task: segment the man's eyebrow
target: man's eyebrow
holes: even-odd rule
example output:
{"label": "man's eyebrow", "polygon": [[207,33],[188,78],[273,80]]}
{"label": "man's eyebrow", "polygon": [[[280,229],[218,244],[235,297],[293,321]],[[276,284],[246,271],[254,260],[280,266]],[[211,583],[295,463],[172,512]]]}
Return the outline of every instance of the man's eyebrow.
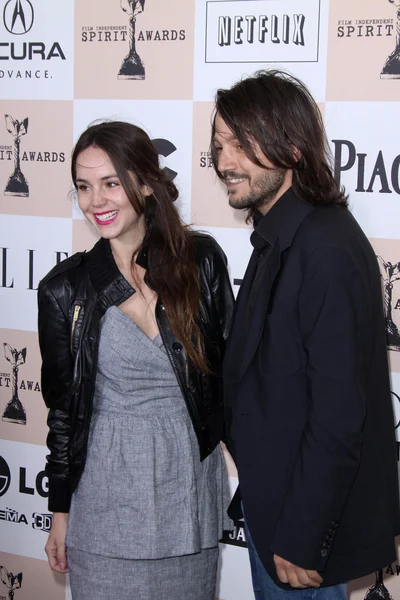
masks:
{"label": "man's eyebrow", "polygon": [[216,136],[219,135],[225,141],[230,142],[237,141],[238,138],[237,138],[235,134],[223,135],[216,132],[216,134],[213,139],[212,142],[214,144],[218,143]]}

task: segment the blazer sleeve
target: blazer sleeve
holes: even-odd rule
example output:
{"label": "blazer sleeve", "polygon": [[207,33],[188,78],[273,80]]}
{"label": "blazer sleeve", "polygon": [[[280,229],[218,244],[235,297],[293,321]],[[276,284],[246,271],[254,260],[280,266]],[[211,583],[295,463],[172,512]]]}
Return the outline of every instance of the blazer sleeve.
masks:
{"label": "blazer sleeve", "polygon": [[41,375],[42,393],[46,405],[49,409],[47,422],[49,427],[47,443],[50,453],[47,457],[46,472],[49,479],[49,510],[57,512],[69,512],[71,495],[69,477],[69,469],[68,450],[71,424],[70,415],[70,403],[72,394],[73,370],[73,362],[70,347],[70,330],[68,317],[62,309],[56,297],[47,284],[40,284],[38,291],[38,325],[39,343],[42,359]]}
{"label": "blazer sleeve", "polygon": [[372,337],[369,325],[371,321],[368,285],[349,255],[336,247],[317,248],[306,262],[298,306],[302,344],[307,356],[307,381],[309,400],[309,416],[296,459],[282,510],[270,548],[272,552],[303,568],[324,571],[349,492],[358,470],[363,437],[363,425],[366,414],[366,399],[363,381],[368,365],[364,364],[370,354],[368,350]]}

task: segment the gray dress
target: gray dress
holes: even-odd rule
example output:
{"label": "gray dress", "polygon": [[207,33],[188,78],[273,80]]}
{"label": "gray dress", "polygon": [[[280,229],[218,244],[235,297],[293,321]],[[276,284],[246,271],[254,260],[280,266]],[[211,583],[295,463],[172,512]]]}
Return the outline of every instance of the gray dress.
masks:
{"label": "gray dress", "polygon": [[102,320],[94,403],[85,468],[72,499],[68,525],[67,544],[73,600],[117,597],[132,600],[172,599],[179,600],[213,600],[215,596],[215,580],[218,557],[218,543],[224,527],[229,527],[226,512],[229,495],[225,465],[220,447],[200,463],[197,439],[179,386],[160,336],[152,341],[118,306],[109,308]]}

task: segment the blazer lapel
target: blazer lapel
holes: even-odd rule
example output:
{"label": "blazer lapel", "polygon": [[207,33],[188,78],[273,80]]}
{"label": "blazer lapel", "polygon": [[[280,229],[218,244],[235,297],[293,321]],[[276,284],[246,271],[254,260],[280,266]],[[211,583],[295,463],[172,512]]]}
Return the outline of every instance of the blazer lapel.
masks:
{"label": "blazer lapel", "polygon": [[[246,309],[246,303],[252,283],[257,267],[257,253],[253,251],[249,262],[241,285],[236,299],[231,330],[227,340],[225,353],[227,362],[230,363],[230,367],[233,363],[239,363],[241,358],[240,353],[238,354],[238,348],[242,347],[240,341],[245,335],[242,329],[242,326],[238,327],[238,323],[242,325],[244,316]],[[231,347],[235,350],[232,354],[229,351]]]}
{"label": "blazer lapel", "polygon": [[261,339],[270,298],[273,285],[280,268],[281,262],[281,252],[278,241],[272,248],[267,263],[267,267],[263,279],[260,291],[247,335],[247,340],[241,363],[238,370],[238,381],[242,378],[250,363],[253,358]]}

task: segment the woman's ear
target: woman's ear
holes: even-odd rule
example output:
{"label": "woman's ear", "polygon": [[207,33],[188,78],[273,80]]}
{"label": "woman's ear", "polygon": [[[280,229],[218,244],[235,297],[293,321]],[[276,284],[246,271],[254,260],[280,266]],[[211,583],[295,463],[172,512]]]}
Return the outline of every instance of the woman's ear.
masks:
{"label": "woman's ear", "polygon": [[145,184],[141,186],[141,192],[145,198],[153,194],[153,189],[152,189],[147,185]]}

